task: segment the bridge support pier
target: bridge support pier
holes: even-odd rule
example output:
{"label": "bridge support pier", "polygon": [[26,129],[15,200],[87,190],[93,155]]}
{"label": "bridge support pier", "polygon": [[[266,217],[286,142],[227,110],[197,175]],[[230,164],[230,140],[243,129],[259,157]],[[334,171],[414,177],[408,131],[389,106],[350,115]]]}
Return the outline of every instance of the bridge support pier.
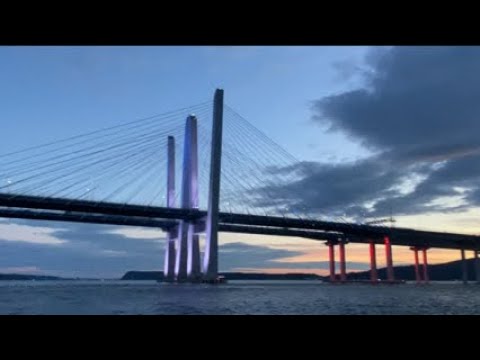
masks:
{"label": "bridge support pier", "polygon": [[468,267],[465,254],[465,249],[461,249],[461,253],[462,273],[462,280],[463,284],[468,284]]}
{"label": "bridge support pier", "polygon": [[387,273],[387,281],[390,282],[394,282],[395,280],[394,276],[393,261],[392,249],[390,239],[388,236],[385,236],[384,239],[386,257]]}
{"label": "bridge support pier", "polygon": [[428,267],[427,254],[427,247],[423,247],[425,248],[422,248],[423,256],[423,280],[425,284],[429,283]]}
{"label": "bridge support pier", "polygon": [[219,211],[220,182],[221,172],[222,137],[223,129],[223,90],[217,89],[215,93],[214,100],[212,135],[212,141],[210,177],[208,204],[208,209],[206,223],[206,236],[205,251],[203,261],[203,267],[204,279],[209,282],[215,282],[218,276],[218,233]]}
{"label": "bridge support pier", "polygon": [[167,282],[173,282],[175,278],[175,257],[176,259],[175,250],[175,246],[176,238],[172,238],[171,234],[167,232],[167,238],[165,246],[165,250],[164,271],[164,280]]}
{"label": "bridge support pier", "polygon": [[178,282],[185,282],[187,279],[187,267],[188,245],[188,225],[185,221],[181,221],[178,227],[178,235],[176,243],[176,249],[175,272],[175,280]]}
{"label": "bridge support pier", "polygon": [[416,247],[411,247],[411,249],[414,253],[414,261],[415,279],[417,284],[420,284],[422,279],[421,278],[419,266],[418,248]]}
{"label": "bridge support pier", "polygon": [[329,241],[325,244],[328,246],[329,260],[329,278],[332,283],[336,282],[335,265],[335,250],[334,248],[335,244],[333,241]]}
{"label": "bridge support pier", "polygon": [[[198,150],[197,127],[197,120],[195,116],[189,115],[186,120],[182,177],[181,207],[185,209],[197,209],[199,204],[198,187]],[[199,236],[195,234],[195,226],[193,222],[187,221],[182,221],[180,225],[179,238],[180,245],[177,249],[176,270],[177,281],[199,281],[201,277],[200,266]]]}
{"label": "bridge support pier", "polygon": [[371,267],[370,274],[370,279],[372,283],[376,284],[378,281],[378,277],[376,261],[376,251],[375,244],[372,239],[369,244],[370,256],[370,269]]}
{"label": "bridge support pier", "polygon": [[339,244],[339,250],[340,270],[340,281],[342,282],[346,282],[347,278],[346,273],[346,264],[345,245],[345,241],[342,239]]}
{"label": "bridge support pier", "polygon": [[474,250],[474,255],[475,259],[474,261],[475,265],[476,283],[479,284],[480,284],[480,263],[479,254],[479,250]]}
{"label": "bridge support pier", "polygon": [[[419,284],[423,282],[424,283],[429,283],[428,269],[427,252],[428,248],[426,247],[422,247],[414,246],[410,248],[410,249],[414,251],[414,255],[415,263],[414,262],[415,275],[416,283]],[[423,256],[422,258],[423,262],[422,267],[422,274],[420,271],[419,258],[418,251],[422,251]]]}
{"label": "bridge support pier", "polygon": [[[175,207],[175,140],[173,136],[168,136],[167,151],[167,196],[166,203],[167,207]],[[174,281],[175,277],[175,260],[176,256],[175,251],[175,246],[176,238],[173,237],[173,232],[171,231],[167,233],[167,240],[165,246],[164,271],[164,277],[165,281],[170,282]]]}
{"label": "bridge support pier", "polygon": [[199,239],[199,235],[195,234],[195,226],[193,223],[189,223],[188,228],[188,245],[187,268],[187,275],[189,280],[193,282],[199,282],[201,279],[200,258]]}

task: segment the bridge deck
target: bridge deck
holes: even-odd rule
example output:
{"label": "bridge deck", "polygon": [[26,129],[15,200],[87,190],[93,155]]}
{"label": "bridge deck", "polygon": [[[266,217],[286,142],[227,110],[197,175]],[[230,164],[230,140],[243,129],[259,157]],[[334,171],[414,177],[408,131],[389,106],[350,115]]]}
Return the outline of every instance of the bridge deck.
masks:
{"label": "bridge deck", "polygon": [[[383,236],[390,236],[392,244],[396,245],[413,246],[418,245],[442,248],[461,249],[480,249],[480,236],[426,231],[400,228],[393,229],[368,225],[275,217],[227,213],[220,213],[220,231],[285,236],[298,236],[318,240],[326,240],[338,237],[338,233],[344,234],[348,238],[349,242],[366,243],[372,240],[378,243],[383,242]],[[165,229],[175,226],[175,220],[199,220],[206,216],[206,212],[202,210],[145,206],[58,198],[48,198],[10,194],[0,194],[0,206],[5,208],[0,210],[0,217],[37,219],[38,220],[67,221],[104,224],[155,227]],[[36,211],[28,211],[24,209],[33,209]],[[38,210],[51,210],[47,212]],[[321,232],[334,232],[334,234]]]}

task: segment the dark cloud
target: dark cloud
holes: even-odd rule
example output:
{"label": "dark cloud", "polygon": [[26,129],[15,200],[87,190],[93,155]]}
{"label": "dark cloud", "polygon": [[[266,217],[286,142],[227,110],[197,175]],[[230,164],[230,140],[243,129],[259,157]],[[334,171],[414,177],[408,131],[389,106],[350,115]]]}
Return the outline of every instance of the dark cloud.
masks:
{"label": "dark cloud", "polygon": [[[34,225],[33,230],[38,226],[55,230],[49,235],[67,242],[60,244],[34,244],[26,242],[0,240],[0,269],[17,268],[36,268],[42,273],[63,276],[119,278],[127,271],[132,270],[163,270],[164,242],[164,235],[160,230],[158,239],[135,237],[129,237],[123,234],[111,231],[118,230],[132,230],[125,227],[76,223],[40,222],[25,220],[9,220],[10,223],[27,226]],[[304,268],[303,264],[289,264],[277,263],[272,260],[300,255],[302,252],[274,249],[263,246],[251,245],[239,242],[220,245],[220,270],[225,271],[231,271],[237,268]],[[326,264],[318,262],[317,268],[326,268]],[[312,264],[306,264],[306,268],[315,268]]]}
{"label": "dark cloud", "polygon": [[442,146],[450,149],[470,147],[480,149],[476,132],[470,130],[479,129],[480,102],[476,99],[480,86],[480,47],[395,47],[377,55],[372,63],[374,70],[368,77],[368,88],[348,92],[324,98],[316,102],[314,106],[316,121],[329,123],[334,130],[340,130],[363,142],[367,146],[382,149],[392,149],[396,151],[417,150],[423,149],[428,151],[435,147],[437,152],[441,152]]}
{"label": "dark cloud", "polygon": [[63,223],[46,221],[10,220],[10,223],[29,226],[51,228],[55,230],[49,235],[67,242],[58,245],[38,244],[23,242],[0,240],[0,268],[38,267],[42,272],[66,276],[95,277],[119,277],[129,270],[158,270],[163,268],[164,234],[159,230],[158,239],[143,238],[139,237],[131,238],[122,234],[112,233],[113,230],[128,229],[124,227],[75,223]]}
{"label": "dark cloud", "polygon": [[[365,72],[366,87],[326,97],[315,102],[313,108],[313,121],[327,127],[332,131],[342,132],[375,153],[369,158],[339,165],[308,163],[297,165],[302,168],[298,180],[289,184],[269,187],[275,196],[296,207],[310,209],[319,213],[339,214],[343,212],[357,217],[366,211],[371,216],[381,216],[389,214],[412,214],[436,211],[457,211],[480,204],[479,192],[480,180],[480,107],[478,96],[480,89],[480,47],[395,47],[388,49],[377,50],[367,58],[372,71]],[[447,196],[456,196],[464,199],[464,205],[447,206],[434,201]],[[416,179],[418,183],[409,193],[401,190],[403,186]],[[373,207],[365,207],[368,202],[373,203]]]}

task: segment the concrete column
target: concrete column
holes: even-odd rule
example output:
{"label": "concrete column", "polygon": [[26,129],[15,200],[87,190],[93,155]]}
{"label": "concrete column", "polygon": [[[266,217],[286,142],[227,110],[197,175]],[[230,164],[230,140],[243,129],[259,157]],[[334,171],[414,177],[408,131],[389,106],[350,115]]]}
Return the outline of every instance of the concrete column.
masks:
{"label": "concrete column", "polygon": [[478,250],[474,250],[475,261],[474,259],[475,266],[476,282],[478,284],[480,284],[480,265],[479,252]]}
{"label": "concrete column", "polygon": [[327,242],[327,245],[329,249],[329,262],[330,280],[331,282],[335,282],[336,281],[335,270],[335,251],[334,246],[335,246],[333,242]]}
{"label": "concrete column", "polygon": [[339,248],[340,268],[340,280],[341,282],[345,282],[347,278],[346,277],[346,263],[345,248],[345,244],[343,240],[339,243]]}
{"label": "concrete column", "polygon": [[389,236],[385,236],[384,239],[385,249],[386,255],[387,275],[387,279],[389,282],[393,282],[395,280],[394,275],[392,254],[392,250]]}
{"label": "concrete column", "polygon": [[414,253],[414,263],[415,275],[415,279],[417,284],[421,283],[421,278],[419,266],[418,248],[416,247],[411,247],[411,249]]}
{"label": "concrete column", "polygon": [[[184,191],[182,199],[182,208],[198,209],[199,205],[198,182],[198,141],[197,118],[192,115],[187,118],[186,124],[185,141],[185,152],[183,168],[184,177],[182,179],[182,190]],[[190,281],[199,281],[201,277],[200,262],[199,236],[195,234],[195,226],[193,222],[188,222],[187,229],[187,276]]]}
{"label": "concrete column", "polygon": [[190,281],[196,282],[201,280],[200,258],[199,239],[199,235],[195,234],[195,226],[193,223],[189,223],[188,228],[188,246],[187,269],[187,275]]}
{"label": "concrete column", "polygon": [[[167,153],[168,158],[167,159],[167,207],[175,207],[175,140],[173,136],[168,136]],[[167,232],[167,241],[165,245],[164,272],[164,279],[169,282],[173,281],[175,276],[175,242],[176,240],[173,236],[173,232]]]}
{"label": "concrete column", "polygon": [[371,240],[369,244],[370,252],[370,265],[371,269],[370,274],[370,278],[372,283],[377,283],[378,279],[377,267],[376,262],[376,252],[375,243]]}
{"label": "concrete column", "polygon": [[[185,209],[190,209],[194,207],[198,207],[198,160],[197,137],[197,120],[195,116],[189,115],[186,120],[182,177],[181,207]],[[176,262],[175,272],[177,281],[183,281],[196,279],[200,276],[199,265],[200,261],[199,256],[199,251],[198,236],[195,236],[193,224],[186,221],[181,221],[179,228],[179,235],[177,243]]]}
{"label": "concrete column", "polygon": [[220,186],[221,170],[222,138],[223,126],[223,90],[217,89],[215,93],[214,100],[212,135],[211,163],[207,218],[206,223],[206,235],[205,252],[203,262],[203,270],[205,280],[210,281],[215,280],[218,276],[218,231],[219,209]]}
{"label": "concrete column", "polygon": [[187,280],[187,266],[188,244],[188,225],[185,221],[181,221],[178,227],[178,235],[176,243],[177,245],[176,249],[175,272],[175,279],[179,282],[183,282]]}
{"label": "concrete column", "polygon": [[424,283],[428,283],[429,281],[428,270],[427,253],[427,249],[425,246],[422,250],[423,254],[423,279]]}
{"label": "concrete column", "polygon": [[464,249],[461,249],[462,268],[462,280],[464,284],[467,284],[468,282],[468,271],[466,258]]}

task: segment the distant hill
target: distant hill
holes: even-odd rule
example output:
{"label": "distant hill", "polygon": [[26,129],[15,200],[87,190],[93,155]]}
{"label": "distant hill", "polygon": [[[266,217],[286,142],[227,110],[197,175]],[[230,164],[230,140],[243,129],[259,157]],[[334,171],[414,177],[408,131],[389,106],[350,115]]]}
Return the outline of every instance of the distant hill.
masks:
{"label": "distant hill", "polygon": [[34,280],[38,281],[51,280],[67,280],[67,279],[59,277],[52,276],[38,275],[13,274],[0,274],[0,281],[5,280]]}
{"label": "distant hill", "polygon": [[[219,274],[224,276],[229,280],[328,280],[327,276],[322,277],[315,274],[303,273],[272,274],[258,273],[224,272]],[[441,264],[429,265],[429,279],[435,281],[449,281],[462,279],[462,265],[460,260]],[[120,280],[158,280],[162,281],[164,277],[163,271],[128,271]],[[63,278],[54,276],[40,275],[16,274],[0,274],[0,281],[5,280],[33,280],[37,281],[58,280],[75,280],[70,278]],[[414,265],[406,266],[394,266],[395,279],[408,280],[415,280]],[[361,272],[351,272],[347,274],[347,280],[366,280],[370,279],[370,271],[363,271]],[[470,282],[475,280],[475,268],[474,259],[467,259],[467,265],[469,278]],[[382,279],[386,279],[386,269],[382,268],[378,270],[378,277]]]}
{"label": "distant hill", "polygon": [[163,271],[128,271],[128,272],[124,274],[121,280],[160,280],[160,281],[164,279],[164,276]]}
{"label": "distant hill", "polygon": [[[227,280],[328,280],[328,276],[321,276],[314,274],[305,273],[299,274],[295,273],[287,274],[244,273],[238,272],[225,272],[219,274],[226,277]],[[461,260],[441,264],[429,265],[428,267],[429,279],[435,281],[449,281],[462,279],[462,269]],[[128,271],[120,280],[157,280],[162,281],[164,276],[162,271]],[[403,280],[415,280],[415,272],[413,265],[394,267],[395,278]],[[359,272],[351,272],[347,274],[347,280],[366,280],[370,279],[370,270]],[[475,281],[475,268],[474,259],[467,259],[467,265],[470,281]],[[381,267],[378,271],[378,277],[382,279],[387,279],[386,269]]]}
{"label": "distant hill", "polygon": [[[429,279],[435,281],[443,281],[462,280],[462,267],[461,260],[446,263],[431,265],[428,266],[428,271]],[[410,265],[406,266],[394,266],[395,279],[408,280],[415,280],[415,272],[414,265]],[[370,271],[362,271],[364,272],[348,273],[347,276],[347,280],[361,280],[370,279]],[[475,280],[475,268],[474,259],[467,259],[468,276],[470,281]],[[382,268],[378,270],[378,277],[382,279],[387,279],[386,268]],[[420,272],[422,273],[423,269],[420,265]]]}

